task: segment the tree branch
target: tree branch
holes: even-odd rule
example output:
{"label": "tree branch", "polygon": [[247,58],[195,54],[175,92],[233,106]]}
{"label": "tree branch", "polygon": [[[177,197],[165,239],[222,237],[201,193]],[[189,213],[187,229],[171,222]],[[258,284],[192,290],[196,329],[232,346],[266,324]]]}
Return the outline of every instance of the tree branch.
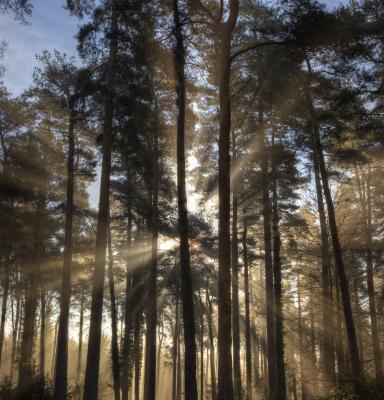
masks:
{"label": "tree branch", "polygon": [[234,29],[238,18],[239,10],[239,0],[232,0],[230,1],[229,10],[229,16],[227,22],[225,23],[228,27],[231,33]]}
{"label": "tree branch", "polygon": [[214,15],[203,3],[201,0],[190,0],[191,7],[197,10],[200,9],[206,14],[210,17],[210,19],[214,21],[216,23],[218,22],[217,18]]}
{"label": "tree branch", "polygon": [[264,42],[259,42],[251,44],[239,50],[232,54],[230,58],[231,62],[237,57],[251,50],[253,50],[262,47],[273,45],[283,45],[295,43],[294,41],[266,41]]}

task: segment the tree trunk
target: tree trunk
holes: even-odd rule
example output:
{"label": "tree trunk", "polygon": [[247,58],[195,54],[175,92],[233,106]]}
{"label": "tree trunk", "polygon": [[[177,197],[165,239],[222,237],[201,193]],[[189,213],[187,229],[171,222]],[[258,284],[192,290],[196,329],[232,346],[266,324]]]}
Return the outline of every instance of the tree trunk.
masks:
{"label": "tree trunk", "polygon": [[[370,185],[371,175],[370,167],[368,164],[368,171],[365,188],[365,191],[362,189],[363,185],[359,176],[357,166],[355,169],[360,199],[364,220],[367,267],[367,283],[369,303],[369,311],[371,323],[371,331],[373,350],[376,378],[378,379],[382,378],[383,374],[382,352],[381,351],[377,318],[375,292],[373,276],[373,246],[372,239],[373,235],[372,228],[372,208],[371,183]],[[365,192],[367,196],[363,196]]]}
{"label": "tree trunk", "polygon": [[206,346],[206,355],[205,372],[205,376],[206,378],[204,382],[204,386],[205,396],[204,395],[205,400],[208,400],[208,383],[209,367],[209,346]]}
{"label": "tree trunk", "polygon": [[254,352],[254,383],[256,387],[259,386],[260,380],[260,342],[259,337],[256,331],[256,329],[254,325],[252,325],[253,336]]}
{"label": "tree trunk", "polygon": [[153,159],[152,204],[152,219],[151,223],[152,233],[152,247],[150,267],[148,282],[148,289],[146,315],[146,345],[144,395],[144,400],[155,400],[156,394],[156,338],[157,316],[157,256],[158,234],[158,191],[159,169],[159,149],[158,126],[156,126],[154,131],[153,144]]}
{"label": "tree trunk", "polygon": [[318,380],[316,372],[317,367],[316,348],[316,344],[315,321],[315,313],[314,306],[315,308],[314,299],[314,290],[312,282],[310,283],[309,306],[310,332],[310,352],[308,356],[311,363],[310,373],[311,385],[309,392],[312,398],[318,391]]}
{"label": "tree trunk", "polygon": [[207,316],[208,334],[209,338],[210,354],[210,361],[211,383],[211,395],[212,393],[211,400],[217,400],[217,393],[216,374],[215,361],[214,338],[213,327],[212,312],[213,314],[212,304],[207,291],[206,298],[207,296],[208,309]]}
{"label": "tree trunk", "polygon": [[317,202],[320,226],[321,244],[322,274],[322,343],[320,355],[321,359],[321,364],[324,375],[326,390],[328,385],[327,382],[335,383],[335,377],[334,334],[333,310],[331,302],[330,277],[330,267],[329,244],[326,219],[324,205],[318,160],[316,152],[312,152],[313,156]]}
{"label": "tree trunk", "polygon": [[[238,198],[236,184],[237,183],[233,182],[232,197],[232,230],[231,253],[232,281],[232,319],[233,341],[233,365],[234,387],[234,400],[241,400],[242,394],[241,372],[240,357],[240,336],[239,303],[239,284],[238,271],[239,267],[238,258],[238,230],[237,226],[238,220]],[[232,129],[232,147],[233,163],[235,163],[236,157],[236,147],[234,131]]]}
{"label": "tree trunk", "polygon": [[25,307],[25,293],[21,292],[20,307],[20,316],[19,320],[18,333],[16,343],[16,348],[19,349],[21,344],[22,334],[23,318]]}
{"label": "tree trunk", "polygon": [[261,338],[260,336],[261,343],[262,369],[262,373],[264,385],[264,390],[265,396],[268,396],[269,389],[268,385],[269,373],[267,359],[268,355],[267,346],[267,333],[265,329]]}
{"label": "tree trunk", "polygon": [[232,373],[231,344],[231,273],[230,202],[230,143],[231,121],[230,94],[231,62],[231,42],[232,34],[237,22],[239,7],[239,0],[230,0],[229,5],[229,13],[227,21],[218,24],[217,29],[219,45],[219,56],[218,60],[219,72],[219,113],[220,117],[219,136],[219,161],[218,170],[219,211],[218,234],[218,266],[219,270],[218,277],[218,400],[232,400],[234,396]]}
{"label": "tree trunk", "polygon": [[328,182],[328,178],[321,146],[320,138],[317,134],[316,143],[317,150],[320,155],[320,168],[327,205],[329,221],[335,259],[336,269],[338,274],[344,315],[347,331],[348,341],[353,373],[356,379],[361,380],[362,372],[358,350],[357,340],[351,305],[348,283],[344,265],[340,243],[332,198]]}
{"label": "tree trunk", "polygon": [[265,271],[266,299],[267,336],[268,343],[267,347],[268,355],[268,383],[269,399],[274,400],[277,393],[276,352],[276,338],[274,286],[273,277],[274,272],[273,268],[272,253],[271,220],[271,203],[268,184],[268,158],[264,126],[262,105],[260,103],[259,116],[259,121],[260,125],[259,130],[261,137],[261,143],[262,159],[261,163],[262,183],[262,192],[263,204],[262,209],[264,228],[264,249]]}
{"label": "tree trunk", "polygon": [[40,318],[40,352],[39,357],[40,355],[39,364],[39,372],[41,377],[45,377],[45,348],[46,326],[46,301],[45,297],[44,288],[41,289],[40,302],[41,307]]}
{"label": "tree trunk", "polygon": [[74,136],[75,130],[75,119],[74,110],[72,104],[70,112],[68,130],[68,147],[67,170],[66,204],[65,209],[65,228],[63,266],[62,275],[62,280],[60,296],[60,311],[56,357],[55,382],[55,389],[54,393],[57,400],[63,400],[67,399],[67,382],[68,360],[68,329],[71,291],[72,248],[73,207],[74,189],[74,170],[75,140]]}
{"label": "tree trunk", "polygon": [[[16,289],[15,291],[16,301],[16,314],[13,328],[12,333],[12,341],[11,358],[10,375],[10,379],[13,384],[14,373],[15,371],[15,363],[17,348],[17,339],[19,331],[20,320],[21,308],[21,293],[20,289]],[[19,282],[15,283],[19,285]]]}
{"label": "tree trunk", "polygon": [[143,320],[142,310],[140,309],[135,313],[134,326],[134,341],[133,345],[134,357],[134,369],[135,373],[134,388],[135,400],[140,400],[140,388],[141,376],[142,356],[142,352],[143,334],[142,330]]}
{"label": "tree trunk", "polygon": [[249,272],[248,257],[247,234],[247,219],[246,210],[244,207],[243,212],[243,230],[242,241],[243,253],[244,275],[244,291],[245,299],[244,297],[245,307],[245,340],[246,372],[246,395],[247,400],[252,400],[252,356],[251,341],[250,328],[251,330],[250,321],[250,306],[249,283]]}
{"label": "tree trunk", "polygon": [[178,351],[179,329],[179,324],[180,326],[179,317],[179,302],[178,295],[176,295],[176,299],[175,322],[175,328],[173,340],[172,359],[173,370],[172,371],[172,400],[176,400],[177,390],[177,361]]}
{"label": "tree trunk", "polygon": [[[308,82],[306,86],[306,94],[309,110],[311,114],[312,126],[312,138],[313,150],[318,158],[320,173],[322,181],[324,194],[328,211],[328,217],[333,248],[335,260],[335,265],[338,276],[344,315],[346,326],[352,370],[356,385],[362,379],[362,369],[358,349],[357,339],[355,326],[352,311],[350,295],[348,284],[339,237],[334,207],[328,180],[328,173],[326,167],[317,119],[316,113],[310,93],[311,73],[311,67],[308,59],[306,59],[308,70]],[[360,387],[358,384],[356,388],[359,392],[360,397]]]}
{"label": "tree trunk", "polygon": [[111,330],[112,334],[111,341],[111,350],[112,366],[113,384],[114,394],[115,400],[120,400],[120,376],[119,353],[118,344],[117,321],[116,299],[115,292],[113,270],[113,254],[111,232],[110,221],[109,217],[108,230],[108,239],[107,237],[108,245],[108,276],[109,284],[111,315]]}
{"label": "tree trunk", "polygon": [[161,360],[162,354],[162,347],[164,336],[164,326],[163,313],[160,318],[160,329],[158,329],[158,339],[157,354],[156,358],[157,360],[156,381],[156,396],[158,396],[161,391],[161,387],[163,383],[164,382],[160,382],[160,372],[162,364]]}
{"label": "tree trunk", "polygon": [[294,373],[292,387],[293,400],[297,400],[297,389],[296,376]]}
{"label": "tree trunk", "polygon": [[3,285],[3,289],[2,304],[1,312],[0,333],[0,364],[1,364],[3,345],[4,340],[5,322],[6,315],[7,309],[7,305],[9,292],[10,280],[10,250],[8,249],[5,262],[5,273]]}
{"label": "tree trunk", "polygon": [[358,279],[356,276],[353,280],[354,297],[353,295],[354,303],[355,314],[356,324],[356,330],[360,357],[360,361],[363,367],[364,366],[363,335],[363,322],[361,316],[361,309],[359,299],[359,288]]}
{"label": "tree trunk", "polygon": [[[132,244],[132,216],[130,206],[128,208],[127,244],[127,251],[128,255],[127,259],[126,282],[126,293],[124,319],[124,331],[122,349],[122,379],[121,383],[122,395],[122,400],[128,400],[129,389],[131,377],[131,343],[131,338],[133,315],[133,308],[134,288],[137,283],[137,279],[134,279],[134,276],[137,276],[137,272],[132,273],[130,270],[130,262],[129,257]],[[139,226],[138,228],[138,236],[139,234]]]}
{"label": "tree trunk", "polygon": [[204,325],[203,310],[201,310],[201,316],[200,314],[201,319],[200,322],[201,326],[200,337],[200,400],[204,400]]}
{"label": "tree trunk", "polygon": [[[277,178],[277,173],[276,156],[274,151],[274,155],[271,160],[272,164],[271,173],[272,171],[272,220],[273,242],[273,267],[274,289],[275,322],[276,330],[276,371],[277,377],[276,400],[286,400],[286,395],[285,361],[284,352],[284,327],[282,303],[282,284],[281,261],[280,253],[281,251],[281,241],[279,223],[280,222],[278,207]],[[275,135],[272,131],[272,146],[274,146]]]}
{"label": "tree trunk", "polygon": [[51,377],[54,377],[55,375],[55,368],[56,362],[55,364],[56,359],[57,341],[58,328],[59,320],[58,320],[55,325],[54,336],[54,341],[52,349],[52,353],[51,368]]}
{"label": "tree trunk", "polygon": [[297,291],[298,313],[298,326],[299,348],[299,355],[301,386],[301,399],[306,400],[307,398],[306,369],[306,365],[304,348],[303,331],[302,316],[301,293],[300,279],[300,275],[301,274],[297,273]]}
{"label": "tree trunk", "polygon": [[95,265],[92,286],[92,298],[90,324],[84,388],[84,400],[95,400],[98,396],[99,368],[102,316],[107,239],[107,230],[109,211],[109,197],[111,164],[113,133],[113,94],[114,74],[117,57],[118,46],[117,39],[117,29],[118,25],[117,16],[117,0],[111,0],[111,13],[110,42],[104,112],[104,122],[102,152],[102,165],[100,185],[100,190],[99,209],[97,221]]}
{"label": "tree trunk", "polygon": [[377,301],[377,310],[379,318],[378,322],[379,336],[380,342],[383,342],[384,336],[384,288],[383,286],[378,294]]}
{"label": "tree trunk", "polygon": [[81,385],[82,360],[83,335],[84,313],[84,293],[82,292],[80,304],[80,311],[79,328],[79,332],[78,341],[79,341],[77,357],[77,368],[76,381],[77,385]]}
{"label": "tree trunk", "polygon": [[177,400],[181,400],[182,388],[182,381],[181,377],[182,373],[181,368],[181,339],[179,335],[178,345],[177,358],[177,391],[176,398]]}
{"label": "tree trunk", "polygon": [[185,77],[185,58],[184,39],[182,29],[182,24],[180,16],[178,0],[173,0],[174,32],[175,40],[174,57],[174,61],[176,77],[176,90],[177,98],[176,102],[177,110],[177,188],[178,210],[178,225],[180,244],[181,289],[181,294],[184,329],[184,339],[185,353],[184,364],[185,400],[197,400],[196,361],[195,323],[194,316],[193,291],[190,260],[188,214],[185,177],[185,116],[186,100]]}
{"label": "tree trunk", "polygon": [[335,284],[336,290],[336,300],[337,322],[337,326],[336,349],[336,355],[338,371],[338,377],[339,381],[344,377],[345,373],[345,365],[343,335],[342,309],[340,299],[340,292],[337,280]]}
{"label": "tree trunk", "polygon": [[33,375],[33,342],[35,334],[35,322],[38,298],[38,281],[40,273],[40,267],[42,248],[42,216],[45,204],[45,200],[41,199],[38,203],[36,211],[36,229],[34,251],[34,259],[28,270],[26,279],[28,285],[26,289],[24,312],[23,327],[21,336],[20,355],[18,389],[18,394],[20,398],[24,398],[30,391]]}

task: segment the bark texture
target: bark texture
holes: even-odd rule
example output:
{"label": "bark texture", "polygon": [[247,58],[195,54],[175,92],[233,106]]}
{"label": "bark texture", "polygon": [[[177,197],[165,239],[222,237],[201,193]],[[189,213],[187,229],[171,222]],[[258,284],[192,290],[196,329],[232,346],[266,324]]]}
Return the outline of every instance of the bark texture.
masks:
{"label": "bark texture", "polygon": [[185,166],[185,116],[186,100],[185,77],[185,56],[184,41],[178,1],[173,0],[174,32],[175,39],[174,56],[174,60],[176,76],[177,114],[177,189],[178,211],[178,224],[180,243],[181,290],[181,296],[183,316],[184,330],[185,360],[184,364],[185,400],[197,400],[196,356],[195,321],[194,314],[193,291],[190,260],[188,215],[187,206]]}
{"label": "bark texture", "polygon": [[231,344],[232,346],[231,333],[231,261],[230,218],[230,143],[231,121],[230,92],[231,64],[231,42],[232,34],[236,25],[239,11],[239,0],[230,0],[229,5],[229,13],[226,21],[218,23],[217,29],[219,44],[219,56],[218,60],[219,70],[219,103],[220,115],[219,138],[219,174],[218,178],[219,196],[218,253],[219,276],[218,281],[218,400],[232,400],[234,396],[232,373]]}
{"label": "bark texture", "polygon": [[113,124],[113,94],[114,74],[117,57],[118,46],[117,39],[118,13],[116,0],[111,0],[111,14],[110,37],[108,67],[104,111],[104,124],[102,146],[102,165],[100,185],[100,193],[99,208],[97,222],[95,265],[92,286],[92,298],[88,346],[84,388],[84,400],[95,400],[98,396],[99,368],[101,336],[102,312],[103,302],[105,270],[107,239],[107,230],[109,214],[109,196],[113,134],[112,130]]}
{"label": "bark texture", "polygon": [[68,136],[67,180],[66,195],[65,222],[63,268],[62,273],[62,280],[60,296],[60,312],[58,333],[56,359],[55,378],[55,398],[58,400],[66,400],[67,396],[67,381],[68,359],[68,332],[69,314],[71,291],[72,242],[73,212],[74,180],[75,132],[75,118],[73,108],[69,115]]}

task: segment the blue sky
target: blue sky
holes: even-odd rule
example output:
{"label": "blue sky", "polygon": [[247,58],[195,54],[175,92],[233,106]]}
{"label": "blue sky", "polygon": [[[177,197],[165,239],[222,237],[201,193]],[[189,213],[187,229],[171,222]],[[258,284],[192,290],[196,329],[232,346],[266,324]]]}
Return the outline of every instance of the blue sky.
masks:
{"label": "blue sky", "polygon": [[[40,53],[45,49],[52,51],[54,49],[64,52],[70,55],[76,55],[76,42],[74,36],[78,29],[79,22],[76,18],[69,15],[68,11],[63,8],[65,0],[33,0],[34,8],[28,25],[23,25],[14,20],[13,14],[0,14],[0,41],[5,39],[8,44],[4,62],[5,69],[4,82],[9,91],[15,95],[19,94],[31,84],[31,76],[36,63],[35,55]],[[326,0],[327,5],[332,8],[340,3],[340,0]]]}
{"label": "blue sky", "polygon": [[[5,40],[7,43],[7,48],[3,62],[5,69],[3,80],[7,88],[12,94],[17,96],[30,86],[32,82],[32,75],[36,62],[36,54],[40,54],[45,49],[51,51],[55,49],[70,55],[76,55],[76,41],[74,36],[78,30],[79,22],[77,18],[70,16],[68,11],[63,8],[66,0],[33,0],[34,7],[28,24],[24,25],[15,20],[13,14],[0,14],[0,41]],[[94,183],[89,187],[90,200],[93,207],[97,207],[99,192],[99,176]],[[328,7],[332,8],[340,3],[340,0],[326,0]]]}
{"label": "blue sky", "polygon": [[[13,14],[0,14],[0,40],[5,39],[8,44],[4,62],[3,63],[6,69],[4,78],[4,82],[6,86],[14,95],[18,95],[31,84],[31,76],[36,63],[35,55],[45,49],[50,50],[56,49],[71,55],[76,55],[76,42],[74,36],[77,31],[79,22],[76,18],[69,15],[68,11],[63,8],[65,0],[33,0],[34,8],[28,25],[23,25],[14,20]],[[340,0],[326,0],[327,5],[332,8],[340,3]]]}
{"label": "blue sky", "polygon": [[13,14],[0,14],[0,40],[4,40],[8,43],[3,64],[5,68],[4,82],[9,91],[15,95],[17,95],[30,86],[32,80],[31,76],[36,63],[35,55],[40,53],[45,49],[52,51],[54,49],[64,52],[70,55],[76,55],[76,42],[74,36],[76,34],[79,21],[74,17],[70,17],[69,12],[63,8],[64,0],[35,0],[32,15],[28,20],[28,25],[24,25],[15,20]]}

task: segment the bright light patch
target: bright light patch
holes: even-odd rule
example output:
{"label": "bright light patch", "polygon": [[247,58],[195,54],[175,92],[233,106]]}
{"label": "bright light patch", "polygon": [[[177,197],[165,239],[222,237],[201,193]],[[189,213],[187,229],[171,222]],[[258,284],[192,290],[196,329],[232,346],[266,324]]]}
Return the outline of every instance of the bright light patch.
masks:
{"label": "bright light patch", "polygon": [[190,171],[194,169],[199,166],[199,163],[197,159],[194,155],[189,155],[187,160],[188,166],[188,171]]}
{"label": "bright light patch", "polygon": [[169,251],[176,247],[178,244],[177,240],[165,238],[160,238],[159,241],[158,247],[160,251]]}

